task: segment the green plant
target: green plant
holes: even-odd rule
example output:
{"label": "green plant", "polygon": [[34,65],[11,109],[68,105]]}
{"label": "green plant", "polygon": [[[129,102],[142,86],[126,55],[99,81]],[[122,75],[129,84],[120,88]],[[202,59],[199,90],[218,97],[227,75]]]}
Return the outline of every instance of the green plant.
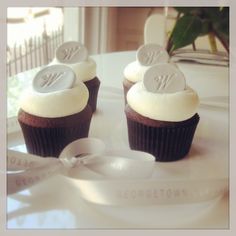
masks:
{"label": "green plant", "polygon": [[216,43],[215,39],[218,38],[228,53],[229,51],[229,7],[175,7],[178,13],[175,25],[169,37],[167,44],[167,50],[171,55],[174,50],[181,48],[190,44],[192,44],[195,50],[195,40],[200,36],[208,35],[210,45],[213,52],[217,51]]}

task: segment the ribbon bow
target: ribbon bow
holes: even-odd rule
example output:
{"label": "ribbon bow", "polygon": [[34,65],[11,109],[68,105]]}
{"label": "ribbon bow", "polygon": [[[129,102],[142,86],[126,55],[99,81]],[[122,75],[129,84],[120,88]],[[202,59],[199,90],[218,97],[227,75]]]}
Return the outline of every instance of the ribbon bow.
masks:
{"label": "ribbon bow", "polygon": [[71,182],[74,187],[79,188],[83,198],[93,203],[111,205],[139,205],[162,204],[175,204],[190,203],[210,200],[222,195],[227,189],[227,179],[207,180],[165,181],[156,179],[153,175],[155,168],[155,158],[150,154],[138,151],[128,150],[114,150],[106,151],[104,143],[101,140],[93,138],[85,138],[74,141],[65,147],[58,158],[45,158],[12,150],[8,150],[8,161],[7,186],[9,195],[20,191],[56,174],[62,174]]}

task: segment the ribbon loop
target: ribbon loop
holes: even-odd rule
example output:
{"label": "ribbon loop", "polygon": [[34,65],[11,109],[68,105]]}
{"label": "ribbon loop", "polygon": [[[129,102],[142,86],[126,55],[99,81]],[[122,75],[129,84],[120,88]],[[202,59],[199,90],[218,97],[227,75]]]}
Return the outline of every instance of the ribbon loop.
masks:
{"label": "ribbon loop", "polygon": [[69,157],[77,157],[82,155],[95,154],[93,153],[99,154],[104,152],[105,150],[105,145],[101,140],[94,138],[83,138],[74,141],[68,145],[64,148],[59,156],[60,159],[66,159]]}
{"label": "ribbon loop", "polygon": [[59,158],[59,159],[63,165],[63,166],[67,168],[71,168],[75,167],[75,165],[80,161],[76,159],[78,158],[73,157],[71,158]]}
{"label": "ribbon loop", "polygon": [[103,153],[105,149],[105,145],[101,140],[93,138],[83,138],[74,141],[66,146],[62,151],[59,156],[59,159],[64,166],[68,168],[71,168],[76,166],[77,165],[82,164],[86,164],[87,161],[94,157],[94,153],[99,154],[99,153]]}

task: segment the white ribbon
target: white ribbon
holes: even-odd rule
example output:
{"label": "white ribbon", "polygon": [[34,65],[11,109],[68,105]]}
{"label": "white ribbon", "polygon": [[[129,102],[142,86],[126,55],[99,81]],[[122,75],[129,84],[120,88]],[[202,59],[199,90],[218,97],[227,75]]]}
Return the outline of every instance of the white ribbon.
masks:
{"label": "white ribbon", "polygon": [[73,186],[80,189],[81,196],[88,201],[98,204],[113,205],[140,205],[163,204],[178,204],[191,203],[212,200],[223,194],[228,188],[228,179],[190,180],[173,181],[167,180],[158,180],[152,176],[155,164],[155,158],[150,154],[138,151],[128,150],[117,150],[105,151],[105,146],[103,142],[97,139],[91,138],[83,138],[75,141],[66,146],[58,158],[45,158],[12,150],[8,150],[8,159],[7,188],[8,194],[12,194],[28,188],[37,183],[56,174],[63,174]]}

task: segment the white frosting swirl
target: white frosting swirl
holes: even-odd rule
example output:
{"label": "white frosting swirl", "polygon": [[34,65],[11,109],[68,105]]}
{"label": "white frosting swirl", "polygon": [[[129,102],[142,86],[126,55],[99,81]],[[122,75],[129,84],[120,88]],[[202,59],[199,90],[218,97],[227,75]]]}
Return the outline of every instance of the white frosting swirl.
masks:
{"label": "white frosting swirl", "polygon": [[150,69],[150,66],[147,66],[141,65],[137,60],[130,63],[125,67],[124,72],[124,77],[128,80],[134,83],[135,83],[142,80],[144,74],[149,67]]}
{"label": "white frosting swirl", "polygon": [[77,80],[83,81],[84,82],[88,81],[96,77],[96,62],[90,57],[85,61],[84,61],[76,63],[61,63],[56,57],[50,64],[50,65],[59,64],[65,65],[69,67],[73,70],[76,75]]}
{"label": "white frosting swirl", "polygon": [[42,117],[51,118],[62,117],[75,114],[81,111],[86,107],[89,97],[89,93],[87,88],[83,82],[77,81],[72,88],[48,93],[44,93],[36,92],[32,87],[29,89],[24,91],[20,99],[20,107],[26,112],[30,114]]}
{"label": "white frosting swirl", "polygon": [[[124,72],[124,77],[131,82],[135,83],[142,80],[145,73],[151,66],[147,66],[141,65],[137,60],[130,63],[125,67]],[[176,67],[178,66],[174,63],[172,62],[168,63],[171,64]]]}
{"label": "white frosting swirl", "polygon": [[146,90],[142,82],[138,82],[128,91],[127,96],[127,101],[130,107],[135,111],[141,115],[145,117],[156,120],[167,121],[172,121],[174,122],[183,121],[192,117],[196,112],[199,103],[199,99],[197,93],[191,88],[187,86],[185,90],[173,93],[153,93]]}

